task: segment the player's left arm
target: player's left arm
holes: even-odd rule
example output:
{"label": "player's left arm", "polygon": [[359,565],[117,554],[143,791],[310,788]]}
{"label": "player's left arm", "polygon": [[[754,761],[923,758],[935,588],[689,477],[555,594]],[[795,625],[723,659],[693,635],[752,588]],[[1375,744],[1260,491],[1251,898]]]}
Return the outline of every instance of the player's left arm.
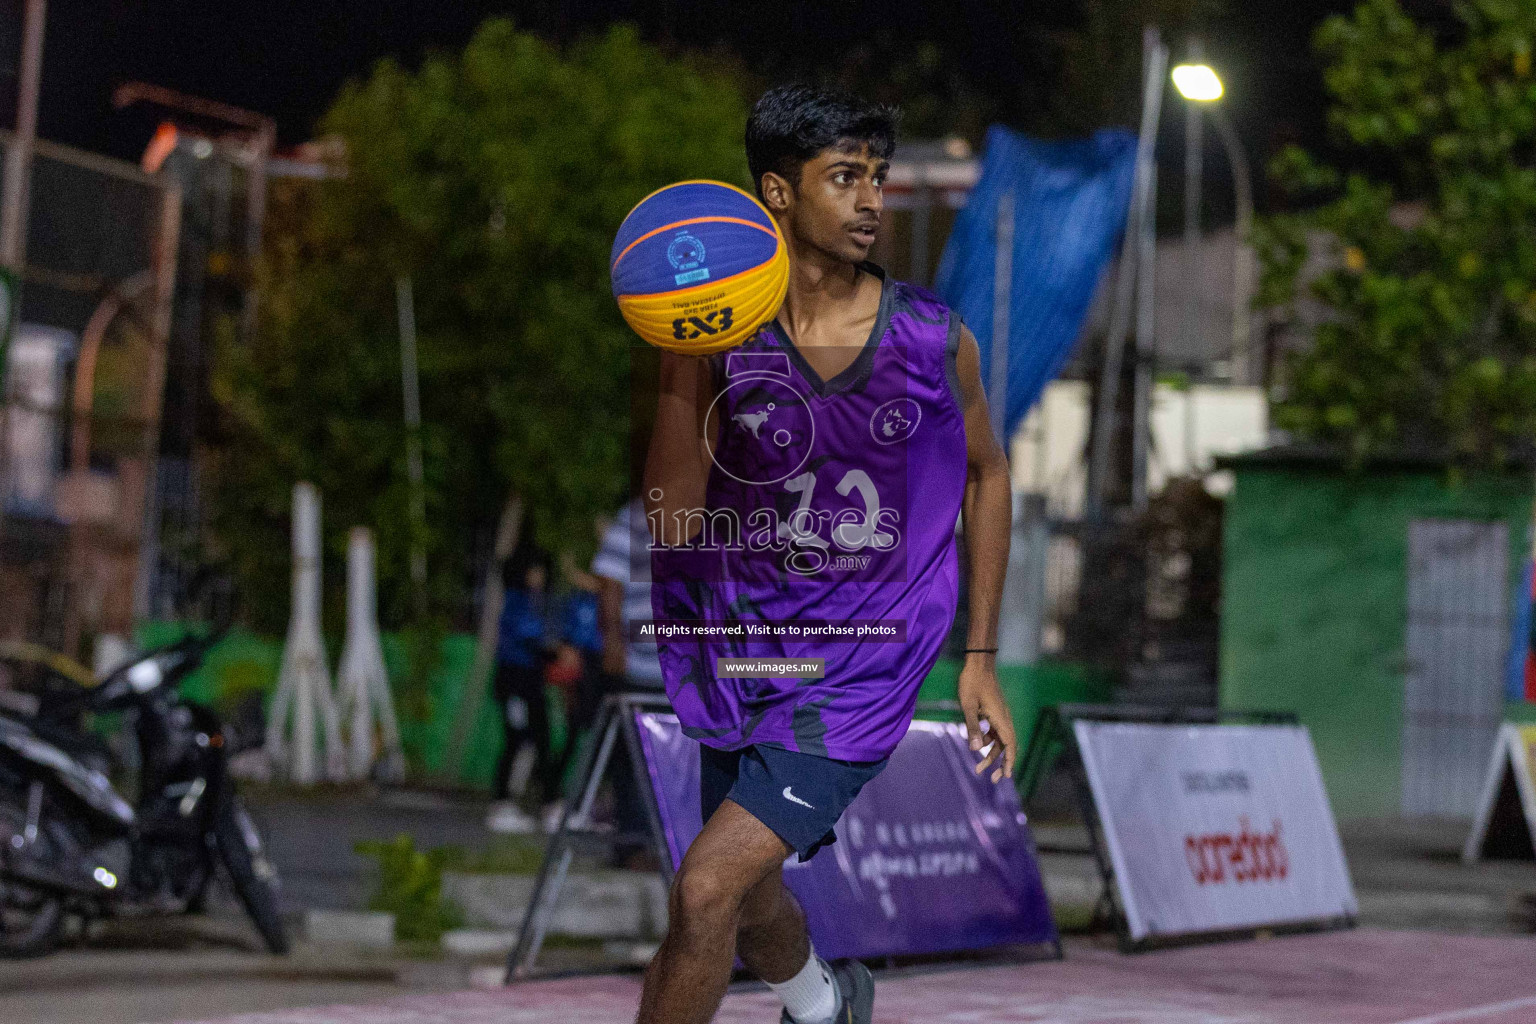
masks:
{"label": "player's left arm", "polygon": [[[969,571],[969,627],[966,648],[988,649],[997,647],[998,620],[1011,536],[1012,499],[1010,473],[1006,454],[994,433],[981,377],[979,348],[971,331],[962,325],[956,364],[967,442],[967,478],[961,510]],[[993,766],[992,782],[1011,776],[1017,753],[1014,724],[996,677],[996,654],[966,654],[957,688],[973,752],[989,746],[974,770],[979,774]],[[982,733],[981,722],[987,723],[987,734]]]}

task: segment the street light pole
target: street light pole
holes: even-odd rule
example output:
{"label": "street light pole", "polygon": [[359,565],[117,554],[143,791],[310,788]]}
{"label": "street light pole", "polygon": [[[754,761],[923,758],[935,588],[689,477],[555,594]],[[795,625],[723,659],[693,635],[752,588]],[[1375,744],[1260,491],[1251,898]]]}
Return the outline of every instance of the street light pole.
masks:
{"label": "street light pole", "polygon": [[409,491],[410,539],[410,570],[414,610],[419,621],[425,616],[427,567],[424,540],[426,521],[418,367],[417,362],[418,348],[412,278],[407,273],[396,276],[397,311],[402,359],[402,377]]}
{"label": "street light pole", "polygon": [[20,275],[25,257],[27,204],[32,153],[35,136],[46,10],[46,0],[26,0],[21,59],[19,72],[16,130],[6,156],[3,194],[0,198],[0,264]]}
{"label": "street light pole", "polygon": [[[1241,384],[1249,375],[1248,362],[1251,332],[1250,300],[1253,278],[1248,242],[1252,229],[1253,205],[1251,168],[1227,113],[1215,103],[1224,95],[1224,87],[1213,69],[1204,64],[1192,63],[1173,68],[1174,85],[1189,104],[1187,109],[1186,162],[1186,250],[1187,254],[1186,331],[1192,330],[1198,293],[1193,271],[1198,239],[1198,211],[1200,180],[1198,120],[1201,106],[1209,106],[1212,121],[1223,144],[1233,172],[1235,195],[1234,255],[1232,309],[1233,317],[1229,377]],[[1193,394],[1187,402],[1186,447],[1192,467],[1194,459],[1193,437],[1194,429]],[[1200,55],[1200,41],[1190,40],[1191,55]]]}
{"label": "street light pole", "polygon": [[[1200,261],[1200,217],[1203,182],[1203,114],[1200,104],[1189,101],[1186,105],[1185,150],[1184,240],[1184,336],[1192,352],[1198,352],[1200,277],[1198,270]],[[1188,469],[1192,474],[1196,462],[1194,396],[1192,380],[1185,396],[1185,456]],[[1204,55],[1201,40],[1192,37],[1188,42],[1188,53],[1192,62],[1199,62]]]}
{"label": "street light pole", "polygon": [[[1155,27],[1147,26],[1143,38],[1143,100],[1131,202],[1120,256],[1116,291],[1093,420],[1086,502],[1087,517],[1096,520],[1104,515],[1124,353],[1134,305],[1138,330],[1147,334],[1137,340],[1138,350],[1144,357],[1151,345],[1151,287],[1154,277],[1150,259],[1155,257],[1155,227],[1156,187],[1155,144],[1162,113],[1162,99],[1169,52]],[[1133,453],[1134,464],[1145,465],[1145,452]],[[1154,232],[1150,245],[1147,237]]]}
{"label": "street light pole", "polygon": [[1253,205],[1251,169],[1246,155],[1224,108],[1215,104],[1211,109],[1212,122],[1225,149],[1234,176],[1235,204],[1233,285],[1233,318],[1231,364],[1231,379],[1236,383],[1245,383],[1248,376],[1248,362],[1251,337],[1251,317],[1252,263],[1249,246],[1254,212]]}
{"label": "street light pole", "polygon": [[1007,429],[1007,419],[1012,269],[1013,261],[1015,204],[1014,194],[1011,188],[1001,196],[997,215],[993,326],[988,396],[994,434],[1012,457]]}

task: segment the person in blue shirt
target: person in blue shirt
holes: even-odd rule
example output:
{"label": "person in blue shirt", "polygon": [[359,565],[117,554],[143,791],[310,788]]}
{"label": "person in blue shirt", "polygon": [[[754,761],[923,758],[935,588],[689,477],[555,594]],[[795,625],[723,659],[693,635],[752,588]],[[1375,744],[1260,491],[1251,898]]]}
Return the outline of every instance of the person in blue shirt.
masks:
{"label": "person in blue shirt", "polygon": [[562,607],[562,639],[588,660],[601,657],[603,642],[599,621],[599,611],[598,596],[595,590],[581,585],[586,579],[581,579],[565,598]]}
{"label": "person in blue shirt", "polygon": [[527,779],[525,747],[532,746],[532,771],[544,801],[559,798],[559,763],[553,752],[543,672],[550,655],[547,591],[550,565],[548,556],[526,538],[503,566],[504,598],[499,622],[493,692],[501,714],[505,743],[496,771],[494,797],[504,805],[492,813],[492,825],[503,831],[523,831],[524,818],[509,801],[520,797]]}
{"label": "person in blue shirt", "polygon": [[556,682],[566,690],[567,738],[560,766],[562,778],[566,775],[577,751],[579,736],[593,725],[604,693],[600,669],[603,647],[596,579],[578,569],[567,560],[565,574],[572,584],[560,603],[560,649],[557,661],[565,670]]}

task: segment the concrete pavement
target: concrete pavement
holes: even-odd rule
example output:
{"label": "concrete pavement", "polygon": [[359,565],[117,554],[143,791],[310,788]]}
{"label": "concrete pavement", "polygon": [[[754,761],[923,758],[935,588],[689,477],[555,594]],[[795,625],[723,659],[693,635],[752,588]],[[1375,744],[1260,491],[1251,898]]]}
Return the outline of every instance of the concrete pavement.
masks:
{"label": "concrete pavement", "polygon": [[[952,968],[878,977],[876,1011],[879,1024],[1449,1024],[1467,1020],[1486,1024],[1527,1024],[1536,1017],[1536,978],[1531,971],[1536,939],[1508,937],[1475,937],[1368,929],[1185,948],[1127,957],[1082,941],[1072,944],[1064,960],[1017,965]],[[629,1024],[640,993],[637,979],[610,976],[526,984],[494,992],[467,992],[402,999],[380,1004],[321,1007],[206,1020],[203,1024]],[[778,1001],[767,992],[739,992],[728,997],[715,1024],[760,1024],[777,1018]]]}
{"label": "concrete pavement", "polygon": [[[332,1004],[371,1006],[390,999],[426,997],[425,1006],[471,985],[476,960],[444,958],[429,960],[300,945],[292,957],[278,959],[260,952],[255,933],[226,894],[219,894],[208,917],[113,923],[88,942],[39,961],[0,963],[0,1020],[9,1024],[146,1024]],[[1536,862],[1498,862],[1467,867],[1457,860],[1466,822],[1349,822],[1342,830],[1366,925],[1468,935],[1529,935],[1536,931]],[[286,909],[296,916],[304,907],[361,908],[372,885],[372,861],[351,852],[355,841],[413,834],[418,850],[451,843],[478,850],[491,841],[482,826],[483,804],[426,794],[393,794],[366,800],[356,793],[285,798],[253,791],[251,804],[284,879]],[[1196,961],[1223,965],[1223,985],[1239,990],[1275,983],[1263,962],[1267,950],[1288,949],[1292,939],[1183,950]],[[1096,880],[1086,859],[1051,854],[1043,858],[1049,888],[1065,904],[1090,902]],[[996,985],[1001,992],[1068,995],[1081,979],[1057,965],[1032,965]],[[1097,979],[1111,988],[1160,960],[1118,957],[1083,939],[1070,943],[1068,964],[1101,955],[1124,972]],[[1299,973],[1297,984],[1323,984],[1330,976],[1339,993],[1372,991],[1351,965],[1313,959],[1323,983]],[[602,966],[597,949],[564,949],[546,948],[541,967]],[[1527,996],[1497,979],[1482,985],[1493,1003]],[[1071,826],[1041,827],[1038,835],[1060,843],[1080,838]],[[1250,1005],[1221,1011],[1233,1022],[1266,1021]],[[588,983],[627,1000],[629,983],[620,978]],[[1467,956],[1484,947],[1452,944],[1426,959]],[[1509,947],[1527,966],[1536,962],[1536,939]],[[742,1019],[759,1019],[753,996],[742,997]],[[1105,1003],[1103,1021],[1138,1022]],[[1354,1024],[1355,1017],[1322,1016],[1308,1024]],[[1363,1024],[1394,1024],[1412,1017],[1359,1017]],[[1536,1008],[1524,1005],[1510,1020],[1536,1021]],[[1257,962],[1234,957],[1228,949],[1254,949]],[[1505,1024],[1497,1014],[1459,1018]],[[1340,957],[1351,947],[1324,945]],[[510,1007],[493,1000],[468,1006]],[[1305,957],[1286,961],[1298,972]],[[1096,1019],[1066,1016],[1013,1019]],[[965,973],[950,985],[968,986]],[[970,1021],[1009,1020],[980,1015]],[[1335,936],[1300,937],[1336,941]]]}

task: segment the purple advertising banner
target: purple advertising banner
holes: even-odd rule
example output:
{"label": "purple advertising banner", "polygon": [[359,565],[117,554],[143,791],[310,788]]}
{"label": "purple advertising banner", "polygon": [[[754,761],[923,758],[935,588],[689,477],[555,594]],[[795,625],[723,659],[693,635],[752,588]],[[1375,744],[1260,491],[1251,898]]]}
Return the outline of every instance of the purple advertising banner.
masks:
{"label": "purple advertising banner", "polygon": [[[1025,818],[1012,785],[976,777],[961,725],[917,720],[901,742],[884,771],[864,788],[836,827],[837,841],[803,865],[792,855],[784,864],[784,880],[802,903],[818,953],[828,959],[942,953],[1006,945],[1055,942],[1057,936]],[[674,715],[639,710],[636,720],[674,867],[702,826],[700,818],[698,743],[684,736]]]}

